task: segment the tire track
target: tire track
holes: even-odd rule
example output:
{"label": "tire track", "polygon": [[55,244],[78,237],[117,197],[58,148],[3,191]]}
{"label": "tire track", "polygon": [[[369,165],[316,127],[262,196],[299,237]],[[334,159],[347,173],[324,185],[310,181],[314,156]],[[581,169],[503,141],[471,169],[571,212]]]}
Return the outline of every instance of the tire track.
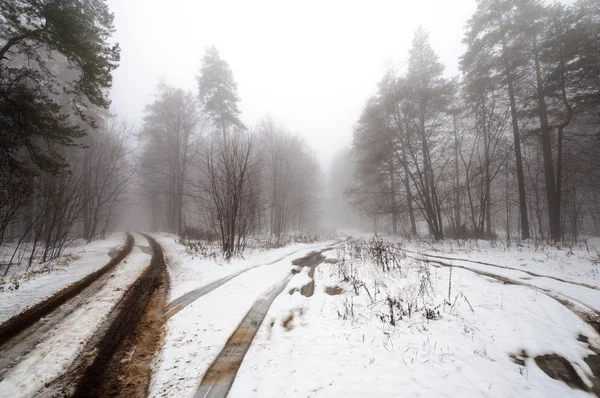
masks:
{"label": "tire track", "polygon": [[600,336],[600,312],[597,310],[567,295],[533,285],[520,281],[500,275],[495,274],[485,271],[448,263],[439,260],[409,256],[410,258],[448,268],[460,268],[471,272],[482,277],[490,278],[496,281],[504,284],[513,285],[530,288],[535,290],[558,302],[577,316],[596,331]]}
{"label": "tire track", "polygon": [[[123,348],[131,347],[126,342],[138,342],[134,337],[138,337],[142,330],[139,326],[145,314],[149,313],[149,305],[154,294],[162,285],[165,289],[164,297],[166,297],[166,284],[163,280],[166,276],[166,267],[162,250],[159,244],[151,236],[143,235],[148,240],[153,251],[152,258],[149,265],[138,278],[127,290],[100,327],[86,345],[84,349],[66,372],[38,392],[36,396],[52,397],[65,396],[84,397],[88,398],[105,396],[106,391],[115,391],[115,382],[127,375],[115,374],[121,370],[115,366],[114,358],[123,358]],[[159,340],[154,343],[149,343],[150,349],[145,348],[146,356],[141,361],[148,363],[147,370],[152,359],[151,351],[157,349]],[[138,381],[143,384],[144,377],[138,377]],[[147,385],[140,388],[147,391]],[[157,323],[162,327],[162,321]]]}
{"label": "tire track", "polygon": [[436,259],[455,261],[459,261],[481,265],[492,267],[520,272],[536,277],[552,279],[561,282],[591,289],[600,291],[600,287],[587,284],[579,282],[576,282],[549,275],[535,273],[531,271],[505,266],[484,262],[479,261],[435,255],[424,253],[420,253],[413,251],[405,249],[399,249],[407,253],[415,255],[428,257]]}
{"label": "tire track", "polygon": [[[199,298],[211,292],[236,277],[248,271],[264,266],[272,265],[296,254],[297,252],[311,249],[310,247],[296,250],[270,262],[256,265],[246,268],[210,283],[185,294],[169,303],[165,310],[164,317],[165,322],[184,308],[192,303]],[[340,243],[338,242],[329,245],[325,248],[331,248]]]}
{"label": "tire track", "polygon": [[148,235],[144,235],[149,241],[153,251],[153,260],[162,263],[160,273],[155,281],[151,286],[154,290],[150,294],[149,298],[144,306],[143,314],[134,328],[133,332],[124,338],[109,361],[102,370],[105,373],[96,391],[91,391],[86,383],[75,395],[85,397],[148,397],[149,386],[151,377],[151,364],[152,360],[162,344],[164,333],[162,316],[168,295],[169,285],[169,280],[166,268],[163,251],[158,243]]}
{"label": "tire track", "polygon": [[0,380],[19,358],[28,352],[42,340],[46,332],[51,330],[70,314],[82,303],[101,289],[106,282],[106,276],[131,253],[135,242],[133,236],[127,232],[127,238],[124,246],[114,258],[103,267],[79,281],[61,290],[42,302],[11,318],[0,327]]}
{"label": "tire track", "polygon": [[[234,382],[238,371],[245,356],[272,303],[281,293],[295,274],[291,272],[287,276],[272,286],[256,300],[237,328],[229,338],[221,351],[205,373],[195,394],[195,398],[226,397]],[[329,249],[325,249],[318,252],[313,252],[293,262],[297,266],[314,268],[325,259],[320,254]]]}

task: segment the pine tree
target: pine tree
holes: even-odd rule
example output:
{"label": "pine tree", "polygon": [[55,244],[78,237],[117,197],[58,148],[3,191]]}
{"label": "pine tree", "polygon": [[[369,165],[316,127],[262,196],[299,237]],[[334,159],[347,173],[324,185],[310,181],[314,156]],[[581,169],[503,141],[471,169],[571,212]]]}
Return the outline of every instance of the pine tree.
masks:
{"label": "pine tree", "polygon": [[1,155],[0,170],[4,176],[31,176],[40,170],[48,172],[57,173],[65,169],[67,165],[56,146],[74,145],[76,139],[84,135],[85,129],[80,122],[95,125],[89,109],[94,107],[108,108],[109,102],[106,90],[111,86],[112,78],[111,73],[117,66],[120,51],[118,45],[107,43],[113,31],[113,16],[109,11],[105,0],[90,0],[83,2],[72,0],[3,0],[0,4],[0,14],[2,18],[0,25],[0,151]]}
{"label": "pine tree", "polygon": [[500,79],[500,84],[504,86],[509,97],[519,196],[519,202],[522,239],[529,239],[530,237],[525,186],[521,148],[516,92],[524,61],[522,31],[514,25],[518,19],[516,15],[516,0],[478,0],[476,12],[467,23],[467,32],[463,41],[467,46],[467,52],[462,58],[462,70],[469,71],[476,68],[484,68],[490,71]]}
{"label": "pine tree", "polygon": [[233,74],[227,62],[221,59],[219,52],[215,46],[207,47],[203,57],[201,70],[198,78],[199,96],[204,113],[210,118],[214,126],[220,129],[225,137],[230,126],[236,126],[243,129],[245,128],[239,118],[240,112],[237,105],[239,101],[237,94],[237,85],[233,78]]}
{"label": "pine tree", "polygon": [[[420,202],[421,209],[429,227],[430,232],[436,240],[443,239],[442,205],[437,190],[437,181],[433,166],[433,153],[436,142],[435,136],[439,134],[439,118],[446,110],[451,89],[451,85],[442,76],[444,67],[430,45],[428,32],[420,26],[415,33],[409,55],[407,82],[409,89],[410,128],[414,129],[419,141],[422,166],[417,178],[413,178]],[[415,160],[417,150],[413,149],[412,156]]]}

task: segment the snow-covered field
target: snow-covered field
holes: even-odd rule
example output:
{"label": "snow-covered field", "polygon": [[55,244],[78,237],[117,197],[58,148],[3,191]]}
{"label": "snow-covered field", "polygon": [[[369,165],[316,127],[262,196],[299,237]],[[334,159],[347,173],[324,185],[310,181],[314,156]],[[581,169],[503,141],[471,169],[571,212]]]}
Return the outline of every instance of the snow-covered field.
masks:
{"label": "snow-covered field", "polygon": [[[230,397],[333,397],[456,396],[479,397],[565,397],[590,396],[586,392],[572,389],[562,382],[551,378],[536,365],[534,358],[539,355],[557,354],[569,360],[587,385],[591,386],[591,370],[583,359],[591,353],[586,344],[577,340],[580,334],[586,336],[596,347],[600,343],[594,330],[561,304],[536,289],[499,283],[460,268],[440,268],[398,255],[389,271],[382,271],[364,249],[349,245],[334,253],[340,264],[320,264],[315,274],[315,294],[311,297],[283,294],[276,300],[243,362],[231,391]],[[292,279],[287,290],[307,283],[307,276],[303,272]],[[344,290],[340,295],[328,295],[324,288],[337,286]],[[597,304],[599,291],[582,288],[588,290],[589,300]],[[511,355],[523,360],[523,364],[517,364]],[[393,308],[394,326],[391,321],[390,303]],[[527,357],[521,358],[524,349]]]}
{"label": "snow-covered field", "polygon": [[[151,256],[141,246],[148,246],[146,239],[140,235],[135,234],[136,244],[130,255],[109,274],[106,282],[98,292],[65,318],[57,327],[48,332],[43,341],[30,352],[13,368],[8,372],[0,382],[0,396],[15,397],[32,396],[40,388],[67,370],[103,321],[126,291],[128,286],[134,282],[149,264]],[[102,253],[100,249],[98,256]]]}
{"label": "snow-covered field", "polygon": [[[56,292],[82,279],[108,263],[111,258],[109,253],[125,244],[125,233],[114,233],[104,240],[94,241],[88,245],[70,247],[63,256],[44,265],[46,271],[20,275],[16,274],[7,279],[0,290],[0,323],[4,322],[13,316],[42,301]],[[145,238],[139,237],[146,244]]]}

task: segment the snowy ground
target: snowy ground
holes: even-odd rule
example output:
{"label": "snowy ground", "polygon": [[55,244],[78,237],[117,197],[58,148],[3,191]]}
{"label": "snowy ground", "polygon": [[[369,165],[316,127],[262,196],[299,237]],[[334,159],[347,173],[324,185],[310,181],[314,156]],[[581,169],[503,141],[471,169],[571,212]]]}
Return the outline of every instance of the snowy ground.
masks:
{"label": "snowy ground", "polygon": [[[556,353],[571,361],[580,376],[589,384],[590,369],[582,359],[592,352],[576,338],[581,333],[597,345],[597,335],[593,329],[556,301],[532,288],[502,284],[457,268],[452,270],[452,283],[449,294],[449,268],[437,268],[408,258],[400,260],[399,267],[386,273],[373,264],[364,253],[351,255],[352,247],[336,254],[346,262],[339,264],[320,264],[315,275],[315,294],[311,297],[283,294],[275,301],[243,362],[229,397],[336,397],[455,396],[478,397],[582,397],[590,394],[569,388],[565,383],[549,378],[532,360],[536,355]],[[293,278],[286,290],[306,284],[308,277],[302,273]],[[524,350],[529,354],[523,367],[510,358]],[[396,326],[391,326],[388,297],[398,303],[394,311]],[[339,286],[345,291],[337,296],[324,293],[326,286]],[[598,291],[591,290],[590,296],[596,303]]]}
{"label": "snowy ground", "polygon": [[[0,323],[4,322],[13,316],[42,301],[56,292],[76,282],[110,262],[109,252],[125,244],[125,233],[116,233],[111,235],[105,240],[99,240],[83,246],[69,248],[63,256],[44,265],[45,272],[39,272],[21,275],[15,274],[12,279],[7,279],[0,289]],[[145,238],[137,237],[145,243]]]}
{"label": "snowy ground", "polygon": [[[593,354],[588,344],[580,341],[583,334],[594,347],[600,347],[600,339],[595,331],[575,314],[550,296],[555,296],[600,311],[600,280],[598,276],[600,241],[570,249],[541,248],[530,245],[505,247],[484,242],[396,243],[385,269],[378,263],[368,237],[361,242],[347,241],[326,253],[330,260],[316,267],[314,295],[306,298],[299,290],[313,280],[303,267],[273,304],[243,362],[229,397],[413,397],[465,396],[470,397],[582,397],[590,395],[549,377],[535,362],[536,355],[557,354],[567,359],[588,386],[594,381],[585,358]],[[297,244],[274,250],[255,250],[229,262],[194,255],[169,234],[157,237],[165,252],[170,280],[170,301],[231,274],[247,270],[179,311],[167,321],[164,345],[155,360],[150,390],[150,397],[192,397],[205,372],[257,298],[291,272],[292,260],[334,243]],[[30,396],[42,385],[66,370],[125,291],[151,261],[146,239],[136,234],[136,245],[130,257],[113,271],[100,291],[73,312],[0,381],[0,396]],[[0,291],[0,321],[101,267],[109,261],[108,252],[126,240],[122,234],[77,250],[77,260],[50,273],[23,280],[17,291]],[[414,259],[423,253],[453,258],[444,262],[465,268],[443,268]],[[468,270],[497,274],[526,286],[508,285]],[[506,269],[471,263],[463,259],[493,263]],[[573,283],[529,274],[523,271],[564,279]],[[407,255],[400,248],[418,253]]]}
{"label": "snowy ground", "polygon": [[[185,247],[178,243],[178,239],[175,235],[167,234],[160,234],[155,237],[164,250],[167,260],[170,279],[170,301],[179,297],[199,287],[206,285],[211,282],[247,268],[262,264],[266,264],[291,255],[301,250],[323,247],[324,243],[300,244],[295,244],[276,249],[261,251],[256,249],[252,252],[246,251],[244,258],[234,258],[227,262],[221,258],[203,258],[186,252]],[[334,241],[327,241],[326,244],[330,244]]]}
{"label": "snowy ground", "polygon": [[[151,256],[141,246],[148,246],[146,239],[140,235],[134,234],[136,243],[130,255],[111,272],[101,290],[73,312],[56,328],[49,332],[43,341],[30,352],[13,368],[8,372],[0,383],[0,396],[13,397],[31,396],[41,387],[66,371],[85,345],[125,292],[128,286],[136,280],[145,268],[149,265]],[[93,259],[99,262],[107,260],[101,255],[101,250],[96,254],[103,259]]]}
{"label": "snowy ground", "polygon": [[242,274],[186,307],[170,319],[167,324],[164,346],[155,364],[150,393],[151,397],[179,397],[192,396],[199,385],[202,375],[217,355],[258,296],[264,292],[272,285],[290,273],[292,260],[303,256],[318,248],[322,248],[334,242],[330,241],[314,244],[298,244],[279,249],[253,253],[244,259],[233,260],[229,263],[193,258],[185,253],[182,247],[171,237],[163,237],[159,241],[166,253],[171,280],[172,298],[176,298],[187,292],[242,269],[261,264],[273,263],[255,268]]}
{"label": "snowy ground", "polygon": [[442,243],[430,243],[422,241],[405,243],[406,248],[418,251],[427,254],[439,255],[447,257],[466,258],[473,260],[491,263],[507,267],[518,268],[536,273],[558,277],[571,281],[600,286],[600,238],[590,238],[573,247],[566,247],[562,246],[558,248],[546,245],[539,245],[532,242],[523,242],[518,245],[513,242],[508,248],[503,241],[494,242],[481,240],[463,241],[455,241],[449,240]]}

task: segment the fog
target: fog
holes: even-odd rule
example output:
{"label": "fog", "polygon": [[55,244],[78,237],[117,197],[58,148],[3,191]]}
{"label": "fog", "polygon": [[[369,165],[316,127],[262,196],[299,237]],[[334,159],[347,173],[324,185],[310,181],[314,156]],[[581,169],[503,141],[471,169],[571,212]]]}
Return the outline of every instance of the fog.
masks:
{"label": "fog", "polygon": [[158,80],[162,78],[175,87],[197,91],[196,78],[205,46],[215,45],[229,64],[237,81],[243,122],[251,127],[262,117],[268,114],[294,132],[303,135],[315,151],[324,169],[328,170],[334,153],[350,143],[353,128],[368,97],[374,92],[383,72],[391,66],[401,69],[406,68],[407,54],[415,29],[420,25],[429,30],[432,46],[446,66],[446,76],[458,75],[458,60],[464,49],[462,42],[465,22],[475,9],[475,0],[377,1],[306,1],[298,3],[275,1],[210,1],[109,0],[109,7],[115,15],[116,32],[114,38],[122,48],[120,66],[114,73],[114,82],[111,90],[112,110],[125,116],[140,127],[144,106],[153,100]]}

